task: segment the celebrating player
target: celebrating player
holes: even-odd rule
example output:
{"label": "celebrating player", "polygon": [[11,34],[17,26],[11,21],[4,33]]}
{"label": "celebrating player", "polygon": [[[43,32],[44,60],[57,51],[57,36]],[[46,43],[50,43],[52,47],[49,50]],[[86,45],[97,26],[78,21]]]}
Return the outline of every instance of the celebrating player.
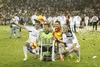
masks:
{"label": "celebrating player", "polygon": [[39,36],[39,32],[42,31],[40,22],[37,20],[35,20],[35,22],[34,26],[27,26],[25,25],[23,26],[19,24],[16,24],[16,25],[25,29],[28,30],[29,34],[29,38],[28,39],[23,45],[23,50],[25,58],[22,60],[25,61],[28,59],[27,54],[27,50],[28,50],[32,53],[39,54],[39,49],[37,43],[36,45],[36,41]]}
{"label": "celebrating player", "polygon": [[81,61],[80,60],[80,46],[76,37],[74,33],[70,31],[68,27],[66,26],[67,25],[63,26],[63,42],[65,45],[66,46],[67,46],[63,52],[62,50],[62,53],[68,55],[72,53],[73,52],[75,52],[77,55],[77,59],[78,57],[77,62]]}

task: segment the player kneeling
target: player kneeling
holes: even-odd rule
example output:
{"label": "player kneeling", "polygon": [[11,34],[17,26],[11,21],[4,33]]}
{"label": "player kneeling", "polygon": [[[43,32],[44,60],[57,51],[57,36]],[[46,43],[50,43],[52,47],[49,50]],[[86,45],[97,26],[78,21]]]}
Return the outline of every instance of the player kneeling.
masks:
{"label": "player kneeling", "polygon": [[39,54],[39,48],[36,42],[32,42],[34,43],[29,43],[31,44],[27,46],[28,51],[33,54],[34,54],[34,58],[38,58]]}
{"label": "player kneeling", "polygon": [[80,46],[76,37],[74,33],[70,31],[69,30],[67,26],[63,26],[63,43],[68,47],[64,47],[66,48],[62,51],[62,54],[64,54],[68,55],[72,53],[73,52],[75,52],[77,56],[77,62],[81,61],[80,60]]}
{"label": "player kneeling", "polygon": [[[23,60],[24,61],[26,61],[28,59],[27,54],[27,49],[30,53],[34,54],[34,58],[38,58],[39,54],[39,48],[36,42],[31,42],[27,41],[24,46],[23,48],[25,57]],[[25,50],[25,48],[26,48],[26,49]]]}
{"label": "player kneeling", "polygon": [[50,60],[55,61],[54,56],[54,44],[52,42],[52,33],[50,28],[50,24],[49,23],[45,23],[43,26],[43,31],[40,32],[39,36],[38,43],[41,43],[39,44],[40,48],[40,60],[48,61],[52,61]]}

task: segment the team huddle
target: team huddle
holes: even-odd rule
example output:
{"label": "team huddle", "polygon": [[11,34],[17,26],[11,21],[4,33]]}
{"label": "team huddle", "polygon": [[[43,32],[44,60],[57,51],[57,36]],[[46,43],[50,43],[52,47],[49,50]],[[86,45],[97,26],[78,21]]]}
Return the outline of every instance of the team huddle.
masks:
{"label": "team huddle", "polygon": [[[35,59],[36,58],[40,58],[38,59],[43,60],[46,58],[48,58],[49,54],[50,56],[51,61],[55,61],[57,59],[61,60],[59,61],[64,61],[64,56],[71,56],[73,52],[75,52],[77,56],[77,62],[80,62],[80,46],[77,39],[75,34],[71,31],[69,26],[65,25],[62,26],[60,22],[61,21],[54,21],[56,22],[52,25],[47,22],[42,24],[41,26],[41,22],[38,20],[34,19],[35,23],[34,22],[34,26],[30,26],[26,24],[23,25],[25,26],[18,24],[14,22],[17,20],[13,19],[13,22],[18,26],[25,29],[29,32],[29,37],[27,41],[23,44],[23,50],[25,58],[22,60],[25,61],[28,59],[27,53],[28,51],[33,54],[34,54]],[[59,57],[56,57],[57,56]]]}

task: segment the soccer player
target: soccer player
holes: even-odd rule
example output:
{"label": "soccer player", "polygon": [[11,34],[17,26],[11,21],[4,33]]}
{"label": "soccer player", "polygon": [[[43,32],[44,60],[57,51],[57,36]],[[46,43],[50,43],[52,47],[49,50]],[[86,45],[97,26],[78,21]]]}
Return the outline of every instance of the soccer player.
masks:
{"label": "soccer player", "polygon": [[69,29],[66,25],[64,26],[63,27],[63,32],[62,37],[63,35],[63,43],[66,44],[64,45],[68,47],[64,48],[66,49],[62,51],[62,53],[68,55],[72,53],[73,52],[75,52],[77,55],[77,62],[81,61],[80,60],[80,46],[76,37],[74,33],[69,30]]}
{"label": "soccer player", "polygon": [[74,16],[75,26],[76,24],[76,30],[77,28],[76,33],[79,29],[81,20],[81,17],[77,14],[78,15]]}
{"label": "soccer player", "polygon": [[[35,25],[33,26],[27,26],[25,25],[23,26],[19,24],[16,24],[16,25],[25,29],[28,30],[29,34],[29,38],[28,39],[23,45],[23,50],[25,58],[22,60],[25,61],[28,59],[27,53],[27,49],[28,50],[32,53],[39,54],[39,48],[37,47],[38,45],[37,46],[36,41],[39,36],[39,32],[42,31],[40,21],[36,20],[35,21]],[[33,48],[33,49],[32,50],[32,48]]]}
{"label": "soccer player", "polygon": [[57,54],[60,54],[60,59],[59,57],[60,61],[64,61],[64,60],[61,53],[61,48],[60,46],[62,43],[61,44],[62,40],[62,28],[60,22],[61,21],[56,21],[54,25],[54,30],[52,34],[53,36],[54,41],[55,39],[55,43],[56,49],[55,49],[57,52]]}
{"label": "soccer player", "polygon": [[[40,55],[40,60],[42,60],[43,59],[42,52],[44,52],[48,50],[48,51],[52,52],[52,58],[51,56],[52,61],[55,61],[54,56],[54,45],[53,47],[54,44],[52,42],[52,31],[50,29],[50,24],[48,23],[46,23],[42,26],[45,26],[43,27],[43,31],[41,31],[39,35],[40,35],[38,40],[40,43],[41,41],[40,47],[41,50]],[[40,41],[39,41],[39,40],[40,40]]]}
{"label": "soccer player", "polygon": [[17,38],[20,38],[18,31],[18,26],[15,25],[13,21],[14,19],[15,21],[15,22],[17,25],[19,21],[19,17],[17,16],[12,16],[12,18],[10,22],[11,31],[10,34],[10,38],[12,38],[13,32],[15,36],[16,34]]}
{"label": "soccer player", "polygon": [[75,24],[74,20],[74,16],[72,14],[69,19],[71,31],[74,31],[74,22]]}
{"label": "soccer player", "polygon": [[87,29],[88,27],[89,17],[87,16],[85,16],[84,19],[86,26]]}

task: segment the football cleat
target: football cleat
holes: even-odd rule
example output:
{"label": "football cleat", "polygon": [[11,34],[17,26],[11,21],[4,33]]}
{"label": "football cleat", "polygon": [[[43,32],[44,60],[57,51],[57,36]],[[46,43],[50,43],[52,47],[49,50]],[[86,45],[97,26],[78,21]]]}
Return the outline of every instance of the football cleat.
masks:
{"label": "football cleat", "polygon": [[62,62],[65,60],[62,58],[58,59]]}
{"label": "football cleat", "polygon": [[77,59],[76,61],[77,63],[80,62],[80,59]]}
{"label": "football cleat", "polygon": [[52,59],[52,61],[55,61],[55,59]]}
{"label": "football cleat", "polygon": [[24,58],[23,61],[25,61],[29,58]]}

